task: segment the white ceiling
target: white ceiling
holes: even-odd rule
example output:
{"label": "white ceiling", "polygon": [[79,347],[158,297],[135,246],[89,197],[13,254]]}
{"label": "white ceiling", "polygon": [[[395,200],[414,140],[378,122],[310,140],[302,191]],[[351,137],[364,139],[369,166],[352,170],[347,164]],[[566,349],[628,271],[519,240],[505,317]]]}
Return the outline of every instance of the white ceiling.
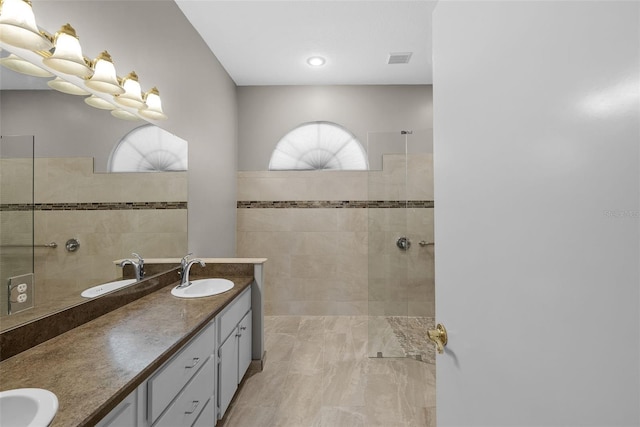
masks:
{"label": "white ceiling", "polygon": [[[261,85],[405,84],[432,84],[431,39],[431,14],[437,1],[419,0],[407,1],[315,0],[262,1],[174,0],[238,86]],[[389,53],[414,52],[408,64],[387,65]],[[314,55],[324,56],[327,62],[322,68],[310,68],[306,62],[307,58]]]}

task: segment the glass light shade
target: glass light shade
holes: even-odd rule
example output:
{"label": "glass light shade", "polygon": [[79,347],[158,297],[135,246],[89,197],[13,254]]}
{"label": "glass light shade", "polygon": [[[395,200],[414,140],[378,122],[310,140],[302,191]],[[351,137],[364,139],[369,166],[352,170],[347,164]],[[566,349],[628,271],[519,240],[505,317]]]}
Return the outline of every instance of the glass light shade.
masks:
{"label": "glass light shade", "polygon": [[114,96],[114,100],[119,104],[128,107],[139,109],[147,108],[142,96],[141,86],[138,81],[138,75],[133,71],[122,80],[122,86],[125,91],[123,94]]}
{"label": "glass light shade", "polygon": [[56,90],[67,94],[83,96],[89,95],[90,93],[83,89],[67,81],[60,78],[61,77],[56,77],[56,78],[47,82],[48,86]]}
{"label": "glass light shade", "polygon": [[160,98],[158,89],[154,87],[144,95],[144,99],[147,105],[147,108],[141,109],[139,110],[139,114],[146,118],[154,120],[164,120],[168,118],[163,112]]}
{"label": "glass light shade", "polygon": [[51,68],[64,73],[82,77],[87,77],[92,75],[93,71],[87,64],[84,59],[79,41],[73,28],[69,24],[65,24],[55,36],[54,45],[54,51],[52,56],[47,58],[43,59],[43,63]]}
{"label": "glass light shade", "polygon": [[121,94],[125,92],[118,82],[115,68],[108,51],[103,51],[93,62],[93,66],[94,74],[85,82],[86,86],[97,91],[113,95]]}
{"label": "glass light shade", "polygon": [[122,109],[115,109],[111,111],[111,115],[112,115],[117,118],[124,120],[135,121],[140,120],[140,118],[134,114]]}
{"label": "glass light shade", "polygon": [[54,75],[49,72],[19,57],[14,54],[10,54],[9,56],[0,59],[0,64],[5,67],[14,71],[24,74],[36,77],[51,77]]}
{"label": "glass light shade", "polygon": [[91,95],[91,96],[84,99],[84,102],[89,105],[95,108],[106,110],[113,110],[117,107],[110,102],[104,99],[94,95]]}
{"label": "glass light shade", "polygon": [[0,3],[0,41],[10,45],[34,51],[49,50],[52,46],[51,42],[41,34],[36,24],[34,15],[31,4],[28,0],[2,0]]}

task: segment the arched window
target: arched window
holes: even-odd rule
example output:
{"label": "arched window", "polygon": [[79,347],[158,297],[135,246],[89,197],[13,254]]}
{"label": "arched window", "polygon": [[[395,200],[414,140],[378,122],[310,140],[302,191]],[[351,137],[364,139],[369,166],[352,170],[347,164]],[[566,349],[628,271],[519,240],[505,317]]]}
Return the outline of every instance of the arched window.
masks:
{"label": "arched window", "polygon": [[363,147],[353,134],[341,126],[330,122],[312,122],[300,125],[285,135],[278,143],[272,154],[269,165],[269,170],[368,170],[368,163],[366,153]]}
{"label": "arched window", "polygon": [[186,141],[154,125],[144,125],[131,131],[122,138],[111,153],[108,164],[108,172],[150,172],[173,171],[186,171],[188,164],[188,145]]}

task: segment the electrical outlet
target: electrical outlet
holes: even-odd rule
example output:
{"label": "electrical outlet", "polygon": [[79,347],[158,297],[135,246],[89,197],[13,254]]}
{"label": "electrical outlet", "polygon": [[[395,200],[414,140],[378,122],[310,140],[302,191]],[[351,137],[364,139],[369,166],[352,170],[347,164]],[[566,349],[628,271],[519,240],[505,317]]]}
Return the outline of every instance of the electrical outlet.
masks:
{"label": "electrical outlet", "polygon": [[10,277],[8,283],[8,314],[13,314],[32,308],[34,305],[34,277],[32,273],[19,276]]}

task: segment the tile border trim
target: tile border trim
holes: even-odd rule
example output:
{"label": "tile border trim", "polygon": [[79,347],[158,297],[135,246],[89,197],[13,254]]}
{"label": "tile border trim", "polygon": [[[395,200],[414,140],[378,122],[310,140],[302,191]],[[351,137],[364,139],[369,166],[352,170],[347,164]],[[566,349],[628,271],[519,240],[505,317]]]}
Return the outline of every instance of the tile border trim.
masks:
{"label": "tile border trim", "polygon": [[99,202],[77,203],[40,203],[30,204],[26,203],[22,204],[0,204],[0,211],[4,212],[13,211],[77,211],[114,210],[160,210],[187,209],[187,201],[172,201],[170,202]]}
{"label": "tile border trim", "polygon": [[339,208],[353,208],[357,209],[368,208],[434,208],[434,200],[401,200],[397,201],[389,200],[376,200],[362,201],[358,200],[354,201],[324,201],[312,200],[306,201],[303,200],[299,201],[237,201],[237,209],[289,209],[294,208],[298,209]]}

